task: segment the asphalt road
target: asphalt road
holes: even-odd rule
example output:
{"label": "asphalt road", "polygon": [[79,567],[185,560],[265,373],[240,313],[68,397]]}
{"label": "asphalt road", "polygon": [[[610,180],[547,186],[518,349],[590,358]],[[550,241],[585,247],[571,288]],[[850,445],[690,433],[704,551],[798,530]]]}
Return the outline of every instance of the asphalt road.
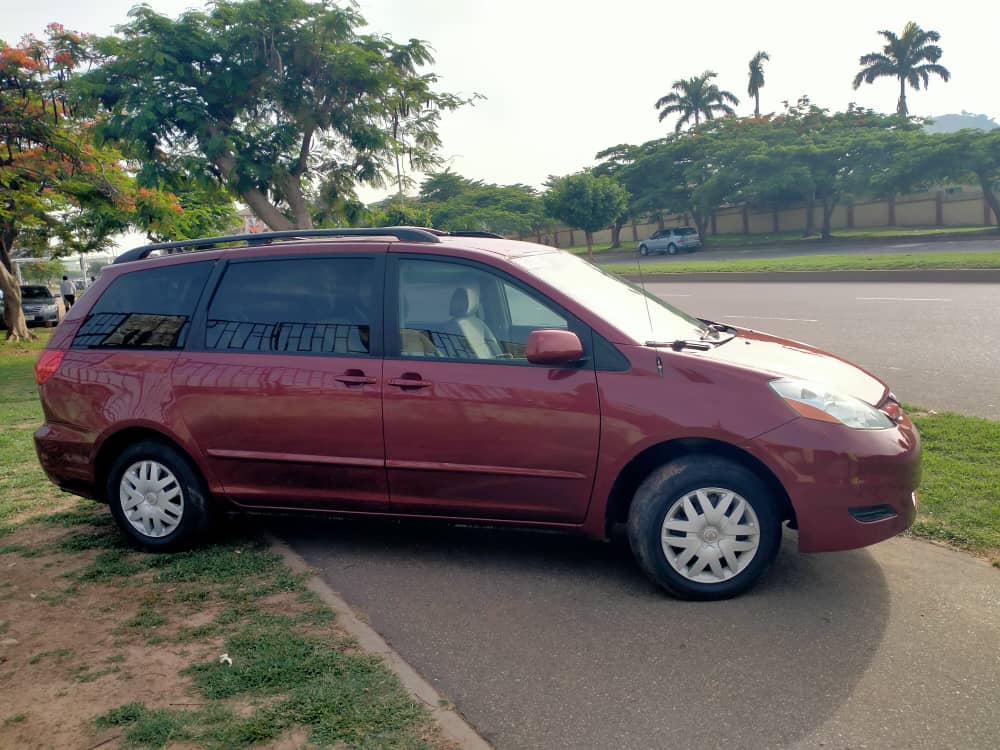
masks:
{"label": "asphalt road", "polygon": [[648,289],[671,303],[699,317],[765,331],[818,346],[854,362],[886,381],[902,401],[930,408],[1000,419],[1000,285],[968,283],[762,283],[749,281],[745,283],[678,282],[646,284]]}
{"label": "asphalt road", "polygon": [[772,748],[892,749],[997,748],[1000,735],[1000,572],[969,556],[919,541],[895,539],[866,550],[818,555],[797,554],[791,531],[774,566],[748,596],[721,603],[684,603],[665,596],[641,575],[625,546],[534,532],[453,527],[412,522],[282,521],[276,529],[427,679],[449,698],[483,736],[501,750],[529,749]]}
{"label": "asphalt road", "polygon": [[[690,253],[681,253],[675,256],[657,255],[643,259],[643,263],[668,263],[675,259],[686,262],[765,258],[822,254],[885,254],[943,252],[984,252],[1000,250],[1000,232],[995,237],[987,238],[948,240],[900,240],[896,242],[864,242],[836,241],[829,244],[814,242],[802,244],[792,243],[758,247],[718,248],[709,247]],[[635,262],[639,257],[637,253],[638,243],[627,241],[622,251],[606,251],[594,256],[599,264]]]}

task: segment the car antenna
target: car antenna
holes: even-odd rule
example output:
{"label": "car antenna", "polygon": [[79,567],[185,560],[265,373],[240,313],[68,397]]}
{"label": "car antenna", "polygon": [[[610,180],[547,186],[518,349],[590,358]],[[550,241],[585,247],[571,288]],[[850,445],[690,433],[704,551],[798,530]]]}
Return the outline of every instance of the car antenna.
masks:
{"label": "car antenna", "polygon": [[[650,335],[651,341],[647,342],[647,345],[651,345],[656,349],[657,343],[655,340],[651,316],[651,312],[648,294],[645,288],[642,272],[641,260],[641,256],[637,256],[637,265],[639,281],[646,309],[650,330]],[[662,360],[658,352],[656,358],[656,366],[659,376],[663,377],[663,367]]]}

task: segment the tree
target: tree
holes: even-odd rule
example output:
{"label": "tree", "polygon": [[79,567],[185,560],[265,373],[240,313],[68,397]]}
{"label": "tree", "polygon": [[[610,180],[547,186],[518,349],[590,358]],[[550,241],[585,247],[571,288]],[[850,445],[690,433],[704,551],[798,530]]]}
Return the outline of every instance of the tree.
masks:
{"label": "tree", "polygon": [[422,169],[435,162],[439,140],[436,129],[441,112],[459,107],[468,100],[434,90],[435,75],[418,71],[433,60],[426,44],[416,39],[400,45],[385,36],[356,32],[365,22],[354,8],[304,0],[218,0],[206,11],[187,11],[174,21],[141,4],[130,12],[130,22],[97,46],[108,61],[82,78],[81,92],[98,97],[107,114],[101,132],[108,138],[142,149],[144,162],[185,160],[187,170],[208,176],[238,196],[272,229],[311,228],[317,202],[328,209],[359,182],[382,185],[399,157]]}
{"label": "tree", "polygon": [[960,182],[973,181],[979,184],[983,192],[984,199],[991,210],[1000,230],[1000,198],[997,193],[1000,189],[1000,129],[985,131],[967,129],[954,133],[928,135],[918,148],[910,148],[898,168],[909,181],[918,185],[945,180],[954,180]]}
{"label": "tree", "polygon": [[608,176],[596,176],[588,171],[575,174],[552,180],[544,198],[545,208],[552,217],[570,226],[584,230],[588,249],[588,257],[593,260],[593,233],[607,226],[626,209],[628,198],[626,189]]}
{"label": "tree", "polygon": [[763,63],[770,60],[769,54],[765,51],[758,51],[750,61],[749,66],[748,94],[753,97],[755,103],[754,114],[755,118],[760,116],[760,90],[764,85],[765,81],[764,78]]}
{"label": "tree", "polygon": [[901,37],[886,29],[878,33],[888,41],[881,52],[873,52],[860,57],[859,64],[863,66],[861,71],[854,77],[853,86],[857,90],[862,83],[872,83],[879,78],[886,77],[899,79],[900,91],[896,114],[906,117],[908,113],[906,98],[906,84],[919,91],[921,80],[925,88],[929,86],[930,75],[935,74],[947,82],[950,78],[950,72],[943,66],[936,63],[942,56],[941,47],[931,43],[940,41],[940,34],[935,31],[925,31],[912,20],[905,26]]}
{"label": "tree", "polygon": [[0,42],[0,284],[6,300],[4,312],[9,338],[31,338],[20,307],[20,290],[12,271],[15,253],[21,257],[57,256],[106,248],[112,234],[130,228],[150,229],[169,236],[186,213],[175,193],[139,186],[133,177],[138,165],[129,164],[122,153],[112,147],[94,145],[94,120],[85,100],[72,98],[68,89],[81,65],[94,63],[87,37],[51,23],[43,40],[28,35],[15,47]]}
{"label": "tree", "polygon": [[628,167],[634,163],[639,153],[637,147],[627,144],[619,144],[597,153],[594,158],[601,161],[593,168],[593,173],[598,176],[604,175],[609,177],[625,187],[629,195],[628,202],[623,212],[616,217],[611,226],[612,235],[611,242],[611,248],[616,249],[621,247],[620,233],[626,222],[637,217],[638,213],[635,209],[635,196],[628,190],[623,180]]}
{"label": "tree", "polygon": [[55,260],[37,260],[32,262],[20,263],[20,270],[21,276],[24,281],[40,284],[46,284],[54,279],[58,279],[65,274],[65,268],[62,262]]}
{"label": "tree", "polygon": [[447,170],[429,175],[421,185],[419,204],[430,212],[433,226],[440,229],[485,231],[504,235],[518,233],[525,234],[537,231],[549,224],[541,198],[533,188],[524,184],[500,185],[469,179]]}
{"label": "tree", "polygon": [[712,71],[706,71],[699,76],[675,81],[672,86],[674,92],[663,96],[655,104],[655,108],[660,110],[659,117],[660,121],[673,114],[681,115],[675,126],[675,132],[679,132],[693,117],[695,126],[700,124],[702,114],[706,120],[713,120],[717,114],[732,116],[736,114],[731,105],[739,105],[739,100],[731,92],[722,90],[712,81],[718,74]]}

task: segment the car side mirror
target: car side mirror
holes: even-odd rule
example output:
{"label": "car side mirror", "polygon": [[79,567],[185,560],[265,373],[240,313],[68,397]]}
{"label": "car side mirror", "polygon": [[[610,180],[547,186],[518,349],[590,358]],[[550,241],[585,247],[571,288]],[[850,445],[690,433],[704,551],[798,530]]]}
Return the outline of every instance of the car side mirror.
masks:
{"label": "car side mirror", "polygon": [[538,329],[530,332],[528,337],[526,357],[530,363],[545,365],[565,365],[578,361],[583,358],[583,349],[580,339],[574,332],[562,329]]}

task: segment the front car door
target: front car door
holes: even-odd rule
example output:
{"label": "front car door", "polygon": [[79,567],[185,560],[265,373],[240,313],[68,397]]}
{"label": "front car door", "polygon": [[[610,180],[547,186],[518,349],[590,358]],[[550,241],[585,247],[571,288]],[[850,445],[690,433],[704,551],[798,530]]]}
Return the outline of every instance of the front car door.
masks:
{"label": "front car door", "polygon": [[183,419],[202,450],[210,470],[232,500],[243,506],[383,511],[387,509],[381,399],[381,320],[385,246],[377,253],[368,245],[331,255],[240,258],[226,263],[214,292],[196,323],[195,336],[172,370],[173,387]]}
{"label": "front car door", "polygon": [[600,422],[596,377],[592,356],[575,366],[552,367],[529,364],[525,356],[528,333],[537,328],[569,328],[578,333],[589,355],[591,330],[525,285],[489,266],[437,256],[409,256],[390,253],[386,302],[387,357],[384,366],[384,414],[387,468],[392,512],[575,524],[582,522],[588,507],[597,459]]}

